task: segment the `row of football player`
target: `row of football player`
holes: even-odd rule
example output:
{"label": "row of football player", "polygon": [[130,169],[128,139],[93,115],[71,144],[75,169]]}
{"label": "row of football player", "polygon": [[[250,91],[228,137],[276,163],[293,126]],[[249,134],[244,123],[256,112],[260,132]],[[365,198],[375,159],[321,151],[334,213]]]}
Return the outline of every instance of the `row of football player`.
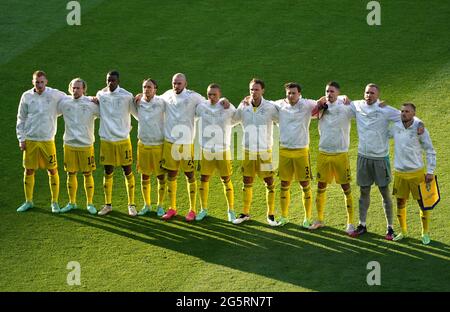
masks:
{"label": "row of football player", "polygon": [[[158,86],[153,78],[143,80],[142,93],[135,97],[119,86],[119,72],[108,72],[106,79],[107,86],[98,92],[94,98],[86,97],[86,82],[78,77],[69,83],[70,96],[48,86],[45,72],[38,71],[33,74],[33,88],[25,92],[20,100],[17,124],[17,135],[20,147],[24,152],[24,185],[26,201],[17,211],[26,211],[33,206],[34,170],[40,168],[48,169],[52,199],[52,212],[66,212],[76,208],[77,172],[83,172],[88,211],[95,215],[97,211],[92,202],[94,186],[92,172],[95,168],[93,144],[94,140],[94,118],[100,117],[100,162],[104,167],[105,206],[97,214],[105,215],[112,211],[112,191],[114,167],[121,166],[124,172],[128,199],[128,213],[132,216],[143,215],[151,210],[150,189],[150,175],[158,177],[158,192],[157,215],[167,221],[177,214],[176,192],[178,170],[183,170],[186,177],[189,197],[189,210],[185,217],[187,221],[202,220],[208,215],[209,178],[217,170],[221,176],[227,201],[228,220],[236,225],[249,220],[254,178],[258,176],[263,179],[266,186],[267,221],[272,227],[288,224],[288,208],[290,204],[290,188],[292,181],[298,181],[303,191],[302,201],[305,213],[302,227],[313,230],[323,227],[327,185],[335,180],[342,187],[347,213],[346,232],[354,237],[367,233],[366,218],[369,206],[371,185],[376,183],[382,196],[387,223],[386,240],[401,240],[406,234],[406,201],[411,192],[414,199],[419,200],[417,185],[424,181],[428,183],[433,180],[436,163],[434,150],[428,132],[415,116],[415,106],[411,103],[402,104],[401,111],[380,103],[378,85],[368,83],[364,92],[364,100],[352,101],[341,95],[338,82],[329,82],[325,89],[325,96],[316,101],[302,98],[300,85],[292,82],[285,84],[286,98],[276,101],[268,101],[263,96],[266,84],[260,79],[252,79],[249,84],[249,94],[236,109],[222,94],[219,84],[210,84],[207,89],[207,99],[188,88],[185,74],[175,74],[172,79],[172,88],[160,96],[156,95]],[[231,126],[242,124],[244,135],[242,139],[245,157],[242,163],[243,179],[243,212],[237,216],[234,209],[234,191],[231,179],[231,159],[230,154]],[[70,203],[61,210],[58,205],[59,181],[54,140],[57,117],[62,114],[65,122],[64,145],[64,162]],[[356,118],[359,139],[357,169],[357,184],[360,188],[359,211],[359,224],[355,229],[348,153],[351,118]],[[313,117],[318,117],[320,139],[317,166],[318,187],[316,196],[317,220],[313,222],[312,215],[311,167],[309,153],[309,124]],[[133,152],[129,135],[131,128],[131,114],[139,121],[138,136],[137,167],[142,177],[141,188],[145,206],[137,213],[134,200],[135,178],[131,169]],[[275,219],[275,194],[274,173],[271,169],[274,121],[280,125],[279,175],[281,180],[280,199],[281,217]],[[201,119],[201,144],[202,150],[200,187],[201,211],[196,213],[197,184],[194,173],[193,144],[196,117]],[[397,212],[402,232],[395,237],[393,227],[393,209],[389,189],[391,174],[389,166],[389,136],[395,139],[395,169],[394,194],[397,200]],[[421,210],[423,243],[429,243],[429,211]],[[170,204],[166,212],[162,206],[167,186]],[[426,169],[422,159],[422,151],[426,152],[427,164]]]}

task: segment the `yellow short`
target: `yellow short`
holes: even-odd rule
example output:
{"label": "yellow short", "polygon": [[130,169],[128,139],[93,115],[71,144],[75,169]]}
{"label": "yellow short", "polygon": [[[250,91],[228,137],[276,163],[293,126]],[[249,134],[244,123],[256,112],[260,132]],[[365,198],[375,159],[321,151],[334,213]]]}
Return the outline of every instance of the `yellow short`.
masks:
{"label": "yellow short", "polygon": [[394,179],[393,194],[398,198],[404,199],[408,199],[410,192],[415,200],[419,200],[420,198],[418,188],[419,184],[425,181],[425,173],[422,169],[415,172],[410,172],[406,173],[402,172],[394,171]]}
{"label": "yellow short", "polygon": [[133,160],[131,140],[129,138],[124,140],[114,142],[106,141],[102,140],[100,146],[100,164],[104,165],[119,166],[127,166],[132,165]]}
{"label": "yellow short", "polygon": [[67,172],[90,172],[95,170],[96,168],[94,152],[94,146],[84,147],[76,147],[64,145],[64,170]]}
{"label": "yellow short", "polygon": [[216,169],[221,177],[228,176],[232,176],[231,152],[230,150],[218,153],[213,153],[202,150],[202,154],[200,164],[200,171],[201,175],[205,175],[209,176],[213,175]]}
{"label": "yellow short", "polygon": [[272,151],[258,152],[252,152],[245,150],[244,154],[244,158],[242,162],[242,170],[243,176],[252,177],[258,176],[263,179],[269,177],[273,177],[274,174],[272,160]]}
{"label": "yellow short", "polygon": [[35,141],[25,140],[26,148],[23,154],[23,167],[26,169],[57,169],[57,164],[56,149],[54,141]]}
{"label": "yellow short", "polygon": [[280,148],[279,155],[279,176],[281,181],[308,181],[312,179],[311,167],[310,162],[309,148],[292,149]]}
{"label": "yellow short", "polygon": [[165,171],[162,165],[163,145],[156,145],[152,146],[143,144],[140,142],[138,143],[137,158],[137,171],[145,175],[150,176],[153,172],[157,176],[161,175],[165,173]]}
{"label": "yellow short", "polygon": [[184,172],[193,172],[195,168],[194,163],[194,144],[174,144],[167,141],[164,141],[162,162],[163,160],[163,168],[168,170],[177,171],[181,168]]}
{"label": "yellow short", "polygon": [[349,161],[349,157],[347,152],[332,154],[321,152],[319,152],[317,163],[317,177],[319,182],[327,183],[332,183],[334,178],[337,184],[347,184],[351,182],[351,174]]}

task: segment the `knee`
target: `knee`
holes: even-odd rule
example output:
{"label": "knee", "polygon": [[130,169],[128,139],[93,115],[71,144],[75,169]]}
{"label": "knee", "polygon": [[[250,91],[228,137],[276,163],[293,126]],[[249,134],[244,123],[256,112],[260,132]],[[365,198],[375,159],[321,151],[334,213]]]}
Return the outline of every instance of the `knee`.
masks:
{"label": "knee", "polygon": [[175,178],[177,176],[178,172],[179,171],[174,171],[170,170],[169,172],[168,170],[168,177],[171,178]]}
{"label": "knee", "polygon": [[124,174],[128,176],[129,175],[132,173],[132,169],[131,166],[124,166],[122,167],[123,169]]}
{"label": "knee", "polygon": [[389,187],[387,186],[382,186],[384,187],[379,187],[379,190],[384,199],[387,200],[389,199],[390,201]]}
{"label": "knee", "polygon": [[289,181],[281,181],[281,187],[286,188],[290,187],[291,182]]}
{"label": "knee", "polygon": [[105,165],[104,167],[104,171],[106,175],[111,175],[113,173],[114,169],[114,167],[113,166]]}
{"label": "knee", "polygon": [[48,172],[49,175],[56,175],[58,173],[57,169],[49,169]]}
{"label": "knee", "polygon": [[302,187],[302,188],[306,188],[309,187],[310,184],[309,181],[301,181],[299,182]]}
{"label": "knee", "polygon": [[28,175],[34,175],[34,169],[25,169],[25,174]]}
{"label": "knee", "polygon": [[350,184],[342,184],[341,187],[344,192],[349,190],[350,188]]}
{"label": "knee", "polygon": [[406,203],[406,199],[401,198],[397,198],[397,205],[399,209],[400,207],[400,209],[405,207]]}
{"label": "knee", "polygon": [[361,196],[365,196],[366,197],[370,195],[370,191],[371,187],[369,186],[361,186],[360,189]]}
{"label": "knee", "polygon": [[265,178],[264,180],[267,187],[269,187],[273,185],[274,185],[274,181],[273,177],[267,177],[269,178]]}
{"label": "knee", "polygon": [[185,175],[188,180],[192,180],[194,177],[194,172],[185,172]]}
{"label": "knee", "polygon": [[163,174],[158,176],[157,175],[157,179],[161,182],[164,182],[165,180],[165,175]]}

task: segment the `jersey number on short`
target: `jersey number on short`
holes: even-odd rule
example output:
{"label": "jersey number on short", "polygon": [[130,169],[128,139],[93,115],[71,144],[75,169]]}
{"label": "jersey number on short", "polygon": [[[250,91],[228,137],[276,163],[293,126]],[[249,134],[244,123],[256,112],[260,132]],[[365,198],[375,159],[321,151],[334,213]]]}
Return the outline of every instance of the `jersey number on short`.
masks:
{"label": "jersey number on short", "polygon": [[53,164],[56,163],[56,154],[52,154],[54,155],[50,155],[49,158],[49,164]]}

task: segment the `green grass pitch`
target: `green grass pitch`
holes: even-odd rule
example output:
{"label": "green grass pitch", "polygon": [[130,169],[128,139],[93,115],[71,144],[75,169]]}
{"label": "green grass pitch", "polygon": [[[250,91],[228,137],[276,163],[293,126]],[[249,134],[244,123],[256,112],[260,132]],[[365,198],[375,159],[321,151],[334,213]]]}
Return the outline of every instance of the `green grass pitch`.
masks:
{"label": "green grass pitch", "polygon": [[[367,1],[337,0],[299,1],[123,1],[81,0],[81,26],[67,26],[67,1],[48,0],[37,5],[32,1],[3,1],[0,5],[0,91],[2,103],[0,118],[1,147],[0,204],[0,291],[336,291],[450,291],[449,144],[450,45],[448,40],[450,3],[446,1],[381,1],[381,26],[367,26]],[[351,239],[344,234],[345,212],[341,190],[336,184],[329,187],[326,211],[326,228],[313,233],[299,229],[303,215],[299,187],[293,187],[290,215],[291,223],[282,228],[270,228],[265,221],[265,196],[263,184],[259,179],[255,185],[252,212],[253,220],[238,227],[226,222],[225,201],[219,179],[215,176],[210,187],[210,217],[200,223],[187,224],[181,217],[171,222],[159,221],[154,213],[147,217],[132,218],[127,215],[125,190],[121,171],[116,170],[113,196],[114,212],[106,217],[89,216],[84,209],[62,215],[52,215],[49,208],[50,198],[46,173],[38,170],[34,197],[35,208],[21,215],[14,210],[23,202],[21,154],[15,135],[16,115],[20,94],[31,87],[31,74],[36,68],[48,72],[49,86],[66,91],[70,79],[79,76],[88,81],[88,93],[92,95],[105,85],[105,73],[115,68],[121,72],[121,86],[134,93],[139,92],[142,79],[151,76],[159,82],[159,94],[170,88],[170,79],[175,72],[186,72],[190,88],[204,94],[208,84],[213,81],[222,85],[224,94],[236,105],[248,92],[248,82],[254,75],[266,81],[266,99],[278,99],[284,97],[282,85],[288,81],[299,81],[303,86],[303,96],[315,99],[322,95],[327,81],[336,80],[341,83],[343,93],[354,99],[362,98],[363,87],[371,81],[382,87],[382,98],[398,108],[403,101],[411,101],[419,107],[417,114],[427,125],[437,153],[437,167],[442,199],[432,214],[430,246],[422,246],[420,240],[420,222],[417,204],[410,199],[407,208],[411,239],[400,243],[384,241],[385,223],[379,192],[373,188],[368,220],[369,234],[359,239]],[[61,179],[60,205],[66,205],[65,174],[62,170],[62,137],[64,124],[60,118],[56,139]],[[78,261],[81,266],[81,286],[69,286],[66,282],[68,261]],[[381,286],[368,286],[366,264],[377,260],[381,266]],[[238,212],[242,207],[240,163],[235,161],[233,178]],[[184,216],[188,205],[184,178],[180,175],[178,190],[179,211]],[[318,149],[317,121],[311,123],[311,157],[314,171]],[[94,201],[98,208],[103,202],[102,169],[98,164]],[[356,125],[352,124],[350,156],[354,179],[357,153]],[[139,179],[137,175],[137,208],[142,206]],[[354,200],[357,212],[358,188],[353,180]],[[136,123],[133,119],[132,143],[136,146]],[[78,202],[84,203],[81,175]],[[279,184],[277,179],[277,212]],[[317,186],[313,181],[314,198]],[[95,145],[98,157],[98,139]]]}

